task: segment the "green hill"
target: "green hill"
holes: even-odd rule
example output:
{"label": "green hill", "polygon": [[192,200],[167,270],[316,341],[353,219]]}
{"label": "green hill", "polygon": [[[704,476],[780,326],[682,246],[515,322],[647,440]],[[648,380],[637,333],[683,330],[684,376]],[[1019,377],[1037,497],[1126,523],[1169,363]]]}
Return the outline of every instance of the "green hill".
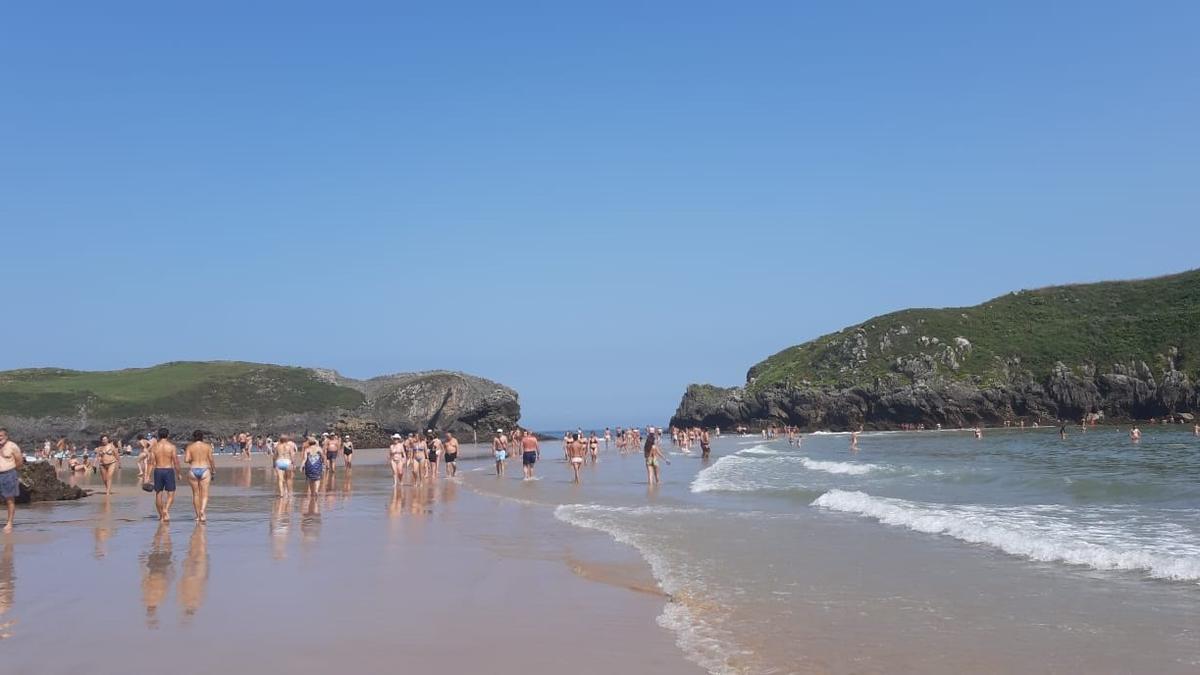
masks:
{"label": "green hill", "polygon": [[[1113,364],[1144,361],[1154,367],[1167,368],[1171,358],[1175,369],[1194,375],[1200,365],[1200,269],[1153,279],[1059,286],[1014,292],[973,307],[937,309],[909,309],[879,316],[857,325],[784,350],[753,366],[747,374],[751,389],[804,381],[820,385],[862,385],[899,370],[897,359],[918,354],[929,354],[945,365],[942,373],[987,384],[1005,380],[1014,360],[1036,377],[1048,376],[1058,361],[1075,366],[1090,364],[1106,368]],[[965,339],[970,347],[961,347],[956,338]]]}
{"label": "green hill", "polygon": [[1152,279],[1058,286],[1007,294],[976,306],[940,309],[909,309],[887,314],[784,350],[751,367],[745,387],[723,388],[693,384],[683,397],[672,423],[682,426],[784,423],[809,428],[892,428],[905,425],[963,425],[1082,418],[1121,420],[1156,418],[1192,419],[1200,406],[1200,269]]}
{"label": "green hill", "polygon": [[28,417],[71,416],[84,407],[95,417],[116,418],[136,416],[151,410],[158,414],[204,417],[271,416],[294,412],[358,407],[366,399],[361,392],[319,379],[311,369],[239,362],[173,362],[147,368],[92,372],[55,369],[31,369],[0,372],[0,412]]}

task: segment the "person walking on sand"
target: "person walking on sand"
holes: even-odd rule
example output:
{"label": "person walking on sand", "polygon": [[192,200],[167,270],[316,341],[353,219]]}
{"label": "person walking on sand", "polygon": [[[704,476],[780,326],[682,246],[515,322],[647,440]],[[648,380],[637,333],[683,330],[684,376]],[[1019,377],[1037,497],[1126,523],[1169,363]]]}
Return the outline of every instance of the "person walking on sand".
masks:
{"label": "person walking on sand", "polygon": [[540,447],[535,434],[531,433],[524,433],[521,439],[522,461],[524,476],[525,480],[534,480],[534,466],[536,462],[540,457]]}
{"label": "person walking on sand", "polygon": [[325,461],[322,449],[315,438],[309,437],[303,441],[302,453],[303,457],[303,470],[306,480],[307,495],[311,498],[315,498],[318,494],[320,483],[324,474]]}
{"label": "person walking on sand", "polygon": [[388,455],[392,470],[393,476],[393,487],[399,487],[404,478],[405,468],[407,463],[406,450],[403,438],[400,434],[396,433],[391,436],[392,441],[388,451]]}
{"label": "person walking on sand", "polygon": [[12,532],[15,513],[15,503],[20,491],[19,469],[24,463],[24,457],[20,447],[9,439],[7,429],[0,427],[0,498],[5,501],[7,513],[7,519],[3,530],[6,534]]}
{"label": "person walking on sand", "polygon": [[100,442],[96,450],[96,456],[100,475],[105,487],[105,495],[112,495],[112,482],[114,474],[119,467],[119,450],[111,441],[109,436],[105,434],[100,437]]}
{"label": "person walking on sand", "polygon": [[455,436],[452,432],[445,433],[446,439],[443,444],[444,456],[444,460],[446,467],[447,478],[455,478],[457,473],[457,467],[456,462],[459,449],[459,443]]}
{"label": "person walking on sand", "polygon": [[573,482],[577,484],[580,483],[580,471],[585,459],[585,451],[583,442],[580,439],[580,433],[571,436],[566,449],[568,460],[573,472]]}
{"label": "person walking on sand", "polygon": [[206,512],[209,496],[209,490],[215,469],[215,459],[213,447],[204,440],[204,432],[197,430],[192,433],[192,442],[185,448],[184,461],[189,465],[188,480],[192,491],[193,503],[196,521],[202,523],[206,522]]}
{"label": "person walking on sand", "polygon": [[148,473],[149,451],[151,443],[143,434],[136,434],[136,444],[139,449],[139,454],[137,455],[138,477],[143,478],[147,477]]}
{"label": "person walking on sand", "polygon": [[277,483],[278,497],[291,496],[292,487],[293,463],[297,449],[289,434],[282,434],[275,448],[273,465],[277,475]]}
{"label": "person walking on sand", "polygon": [[349,435],[347,435],[339,441],[342,447],[342,452],[344,456],[345,465],[347,470],[352,469],[352,456],[354,451],[354,447]]}
{"label": "person walking on sand", "polygon": [[432,480],[436,479],[440,476],[439,463],[439,457],[441,456],[443,449],[442,443],[433,430],[427,430],[426,442],[427,444],[427,467],[428,477]]}
{"label": "person walking on sand", "polygon": [[170,512],[175,496],[179,465],[178,448],[170,439],[170,432],[165,428],[160,428],[157,433],[157,439],[150,448],[149,466],[152,471],[153,487],[155,494],[155,502],[160,521],[169,523],[170,517]]}
{"label": "person walking on sand", "polygon": [[327,463],[328,470],[332,473],[336,471],[336,462],[340,448],[340,438],[334,435],[323,433],[323,447]]}
{"label": "person walking on sand", "polygon": [[496,467],[496,475],[500,477],[504,476],[504,470],[507,457],[508,445],[502,431],[498,429],[493,438],[492,445],[492,449]]}

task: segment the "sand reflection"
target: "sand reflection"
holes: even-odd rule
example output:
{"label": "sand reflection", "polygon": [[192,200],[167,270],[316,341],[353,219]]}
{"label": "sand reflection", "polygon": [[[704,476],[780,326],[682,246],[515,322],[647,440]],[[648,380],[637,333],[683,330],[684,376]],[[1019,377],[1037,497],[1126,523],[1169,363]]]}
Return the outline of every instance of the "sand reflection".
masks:
{"label": "sand reflection", "polygon": [[142,555],[142,595],[146,613],[146,623],[148,628],[155,629],[159,626],[157,611],[168,595],[173,574],[173,553],[169,527],[169,523],[159,523],[150,546]]}
{"label": "sand reflection", "polygon": [[96,516],[96,522],[93,529],[94,539],[93,557],[97,559],[101,559],[107,556],[107,542],[113,536],[114,527],[112,516],[112,508],[110,497],[106,495]]}
{"label": "sand reflection", "polygon": [[207,550],[207,529],[205,523],[196,523],[189,541],[189,549],[182,566],[182,573],[177,591],[185,623],[195,615],[203,603],[209,574],[209,560]]}
{"label": "sand reflection", "polygon": [[306,552],[312,549],[316,544],[319,538],[321,526],[321,500],[315,495],[310,495],[304,501],[303,509],[300,521],[301,545]]}
{"label": "sand reflection", "polygon": [[11,630],[16,621],[5,617],[14,605],[15,583],[16,576],[15,574],[13,544],[11,541],[6,541],[0,554],[0,640],[12,637]]}
{"label": "sand reflection", "polygon": [[272,556],[274,560],[284,560],[287,556],[287,544],[290,532],[292,518],[291,513],[291,498],[279,498],[274,501],[269,526],[269,532],[271,540]]}

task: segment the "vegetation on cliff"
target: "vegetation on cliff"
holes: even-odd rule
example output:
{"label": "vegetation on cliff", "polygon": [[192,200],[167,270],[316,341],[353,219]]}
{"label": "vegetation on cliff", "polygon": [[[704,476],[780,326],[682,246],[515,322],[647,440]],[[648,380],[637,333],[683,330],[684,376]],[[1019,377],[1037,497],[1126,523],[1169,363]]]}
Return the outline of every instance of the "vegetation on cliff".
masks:
{"label": "vegetation on cliff", "polygon": [[1146,363],[1156,370],[1179,370],[1195,377],[1200,364],[1200,269],[1153,279],[1059,286],[1027,291],[1017,291],[973,307],[937,309],[908,309],[872,318],[860,324],[781,351],[752,367],[748,374],[748,389],[753,391],[779,384],[850,386],[866,385],[892,374],[916,375],[935,363],[941,375],[985,385],[1007,381],[1012,370],[1026,371],[1038,379],[1048,376],[1059,361],[1074,369],[1093,366],[1108,370],[1113,364]]}
{"label": "vegetation on cliff", "polygon": [[173,362],[146,368],[91,372],[57,369],[29,369],[0,372],[0,412],[27,417],[72,416],[83,408],[92,416],[103,418],[133,417],[151,411],[157,414],[183,414],[200,417],[270,416],[294,412],[358,407],[365,401],[364,393],[320,379],[311,369],[240,362]]}

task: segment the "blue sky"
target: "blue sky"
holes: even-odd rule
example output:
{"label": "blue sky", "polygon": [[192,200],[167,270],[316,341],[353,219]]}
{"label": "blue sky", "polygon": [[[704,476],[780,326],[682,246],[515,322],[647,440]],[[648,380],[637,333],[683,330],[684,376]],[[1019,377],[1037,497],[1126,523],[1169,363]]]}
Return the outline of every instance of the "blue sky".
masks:
{"label": "blue sky", "polygon": [[51,365],[100,370],[182,359],[238,359],[336,368],[351,376],[436,368],[461,369],[503,381],[521,391],[526,422],[539,428],[666,421],[688,382],[740,383],[748,366],[781,348],[901,307],[973,304],[1010,290],[1067,282],[1150,276],[1196,267],[1200,184],[1200,5],[1195,3],[693,2],[644,3],[60,2],[9,4],[0,15],[0,223],[3,229],[4,331],[0,368]]}

